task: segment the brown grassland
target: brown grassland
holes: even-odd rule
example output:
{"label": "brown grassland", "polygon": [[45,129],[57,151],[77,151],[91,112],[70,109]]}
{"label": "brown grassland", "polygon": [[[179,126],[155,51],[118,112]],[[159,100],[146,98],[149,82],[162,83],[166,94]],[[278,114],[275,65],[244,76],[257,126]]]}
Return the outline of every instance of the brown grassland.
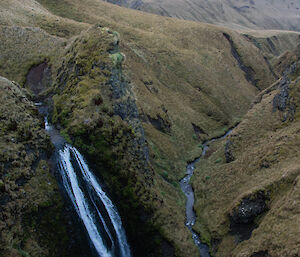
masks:
{"label": "brown grassland", "polygon": [[[276,113],[271,112],[270,100],[277,91],[273,91],[247,113],[256,95],[274,83],[282,70],[277,57],[291,59],[287,54],[280,56],[287,50],[296,47],[299,34],[279,31],[261,31],[258,36],[253,32],[239,32],[212,25],[157,16],[123,8],[97,0],[23,0],[2,0],[0,6],[0,75],[24,85],[27,73],[31,66],[46,61],[51,67],[54,86],[46,91],[54,95],[53,122],[61,126],[63,135],[98,165],[110,168],[100,175],[108,185],[115,200],[120,200],[119,206],[122,217],[129,220],[125,225],[130,240],[134,245],[135,222],[142,225],[143,214],[151,214],[143,231],[147,240],[145,256],[169,256],[163,250],[167,244],[176,256],[195,256],[198,251],[185,225],[185,201],[178,182],[184,175],[186,163],[201,155],[203,141],[223,134],[231,127],[241,122],[231,135],[236,153],[236,162],[224,164],[223,141],[211,146],[215,151],[208,159],[200,161],[193,183],[196,193],[197,229],[209,245],[215,239],[219,239],[221,251],[216,252],[221,256],[250,256],[256,250],[263,250],[271,231],[280,233],[283,226],[293,224],[294,220],[278,225],[278,230],[267,230],[279,219],[276,205],[280,205],[289,191],[294,198],[291,182],[297,174],[297,134],[293,134],[297,129],[297,120],[283,124]],[[112,98],[107,85],[117,60],[110,54],[116,36],[120,40],[119,51],[125,56],[119,78],[130,84],[150,153],[150,175],[144,175],[142,166],[127,150],[133,148],[134,129],[113,112]],[[269,205],[270,210],[251,239],[236,246],[233,237],[228,234],[228,215],[243,196],[252,194],[256,190],[274,190]],[[259,162],[264,156],[275,162],[267,169],[260,169]],[[67,79],[65,85],[59,80],[62,70]],[[280,253],[298,243],[295,238]],[[146,211],[136,217],[134,211],[140,208]],[[153,253],[150,248],[158,245],[160,249]],[[255,85],[246,79],[244,69]],[[276,240],[289,236],[282,233]],[[274,157],[275,148],[281,158]],[[84,142],[89,133],[89,144]],[[79,72],[74,69],[76,65],[81,68]],[[32,251],[30,256],[39,256]],[[94,63],[100,66],[94,70]],[[274,241],[274,247],[280,244]]]}

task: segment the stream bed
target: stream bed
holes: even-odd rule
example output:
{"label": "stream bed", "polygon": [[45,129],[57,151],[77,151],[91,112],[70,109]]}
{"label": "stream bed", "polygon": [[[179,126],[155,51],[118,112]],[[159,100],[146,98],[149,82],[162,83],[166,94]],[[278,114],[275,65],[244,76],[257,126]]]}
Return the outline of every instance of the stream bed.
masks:
{"label": "stream bed", "polygon": [[205,157],[206,153],[209,148],[209,145],[213,142],[217,140],[221,140],[225,138],[231,133],[233,129],[229,129],[227,133],[220,137],[214,138],[204,143],[202,151],[201,156],[197,158],[192,162],[187,165],[186,171],[186,175],[180,182],[180,186],[187,199],[186,202],[186,224],[187,228],[191,231],[194,242],[199,249],[201,257],[211,257],[209,252],[209,248],[207,244],[202,243],[199,236],[193,229],[193,227],[196,221],[196,215],[194,211],[194,202],[195,200],[194,193],[191,183],[190,185],[190,181],[194,173],[195,166],[200,159]]}

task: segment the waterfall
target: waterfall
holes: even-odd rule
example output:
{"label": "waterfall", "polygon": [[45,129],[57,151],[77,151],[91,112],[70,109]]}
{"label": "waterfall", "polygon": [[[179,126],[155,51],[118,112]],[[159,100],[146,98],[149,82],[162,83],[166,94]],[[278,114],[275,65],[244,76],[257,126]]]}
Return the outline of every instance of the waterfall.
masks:
{"label": "waterfall", "polygon": [[98,256],[103,257],[131,257],[130,249],[126,237],[125,232],[123,228],[121,219],[115,206],[104,191],[94,175],[90,170],[86,162],[83,157],[76,148],[66,143],[62,144],[62,139],[58,140],[58,134],[54,127],[49,125],[47,119],[45,119],[45,128],[50,135],[53,143],[59,142],[58,147],[58,164],[60,175],[62,179],[62,184],[86,230],[90,240]]}

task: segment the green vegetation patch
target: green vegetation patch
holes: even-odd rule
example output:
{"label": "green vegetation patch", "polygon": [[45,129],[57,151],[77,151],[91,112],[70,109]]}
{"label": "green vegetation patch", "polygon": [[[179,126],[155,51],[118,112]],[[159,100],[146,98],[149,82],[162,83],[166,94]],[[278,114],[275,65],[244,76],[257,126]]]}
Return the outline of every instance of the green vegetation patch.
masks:
{"label": "green vegetation patch", "polygon": [[46,160],[53,151],[49,138],[45,133],[43,120],[38,115],[37,109],[32,102],[28,100],[28,92],[15,83],[0,77],[0,124],[0,186],[2,203],[1,204],[1,214],[2,220],[0,228],[0,256],[28,256],[32,257],[47,256],[57,256],[57,254],[63,254],[68,257],[67,246],[70,242],[66,227],[66,221],[62,215],[63,205],[56,181],[49,171],[49,165]]}
{"label": "green vegetation patch", "polygon": [[125,58],[124,56],[125,55],[119,52],[117,53],[111,54],[110,57],[112,60],[114,67],[120,67]]}

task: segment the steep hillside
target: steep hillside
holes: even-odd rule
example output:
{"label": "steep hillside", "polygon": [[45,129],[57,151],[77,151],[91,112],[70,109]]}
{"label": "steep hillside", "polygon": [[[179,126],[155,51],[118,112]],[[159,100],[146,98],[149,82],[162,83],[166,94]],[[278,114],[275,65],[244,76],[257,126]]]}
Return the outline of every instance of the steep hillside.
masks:
{"label": "steep hillside", "polygon": [[299,211],[299,177],[300,171],[299,154],[299,131],[300,127],[299,118],[299,54],[293,52],[293,56],[298,59],[286,67],[282,78],[258,96],[254,105],[244,118],[240,125],[235,129],[226,141],[217,141],[211,145],[207,157],[199,162],[193,182],[196,194],[196,210],[199,217],[198,229],[206,238],[210,242],[215,242],[216,256],[279,256],[298,256],[300,252],[299,229],[300,216]]}
{"label": "steep hillside", "polygon": [[[273,83],[280,74],[280,69],[273,70],[270,62],[275,62],[278,55],[296,44],[298,35],[278,32],[259,38],[254,35],[246,36],[235,31],[215,26],[157,16],[123,8],[97,0],[23,1],[0,1],[0,47],[1,51],[0,66],[0,75],[16,81],[36,94],[35,99],[47,99],[51,112],[51,119],[68,142],[72,142],[93,165],[93,169],[104,182],[119,210],[135,256],[196,256],[198,251],[185,224],[185,199],[180,189],[178,181],[184,175],[186,163],[201,154],[203,141],[221,135],[229,128],[237,124],[249,109],[256,94]],[[276,53],[268,50],[269,41],[275,45]],[[257,47],[256,41],[261,43],[262,47]],[[283,43],[288,37],[289,43]]]}
{"label": "steep hillside", "polygon": [[44,61],[55,64],[61,55],[62,51],[67,43],[65,39],[52,36],[39,28],[28,27],[28,28],[13,26],[1,26],[0,29],[1,44],[0,48],[1,54],[0,65],[1,75],[7,78],[18,82],[23,85],[26,80],[26,76],[28,71],[31,67]]}
{"label": "steep hillside", "polygon": [[43,29],[47,31],[51,31],[51,33],[61,37],[71,37],[72,35],[80,33],[80,31],[89,27],[85,24],[76,22],[72,20],[63,18],[52,14],[46,9],[35,1],[29,0],[25,0],[21,2],[17,0],[2,0],[0,4],[1,8],[0,17],[0,26],[10,26],[33,27],[37,27]]}
{"label": "steep hillside", "polygon": [[257,31],[247,31],[242,34],[249,39],[255,46],[261,50],[264,55],[268,58],[273,66],[277,61],[277,59],[287,51],[295,49],[300,42],[299,37],[299,33],[296,33],[270,30],[270,31],[259,30]]}
{"label": "steep hillside", "polygon": [[299,16],[300,12],[300,3],[292,0],[285,1],[277,0],[273,1],[265,0],[228,0],[222,1],[216,0],[210,1],[200,0],[164,0],[160,1],[156,0],[106,0],[108,2],[134,9],[152,13],[160,15],[179,18],[188,20],[192,20],[214,24],[225,26],[236,29],[243,29],[247,28],[254,29],[278,29],[300,31],[300,20]]}
{"label": "steep hillside", "polygon": [[[168,221],[164,222],[165,231],[160,231],[162,219],[166,219],[174,206],[174,202],[164,201],[159,191],[160,178],[155,174],[148,160],[149,154],[145,141],[144,132],[138,117],[138,111],[130,84],[122,75],[121,64],[123,57],[118,50],[118,35],[107,28],[95,26],[80,35],[68,49],[54,85],[55,86],[52,122],[59,125],[62,129],[61,133],[65,136],[68,142],[72,143],[83,152],[94,167],[96,174],[105,181],[111,194],[118,206],[135,256],[163,256],[174,255],[174,246],[176,246],[177,254],[182,254],[183,248],[191,254],[196,254],[190,242],[186,241],[187,235],[184,226],[180,219],[184,214],[180,211],[175,210],[175,215]],[[175,241],[176,245],[170,246],[168,241]],[[170,189],[172,195],[176,195],[175,189]],[[163,237],[168,238],[167,242]]]}
{"label": "steep hillside", "polygon": [[0,98],[1,102],[0,109],[0,144],[1,148],[0,159],[0,215],[1,219],[0,226],[0,256],[55,256],[59,255],[72,256],[77,252],[82,254],[79,246],[74,244],[74,240],[83,240],[77,237],[70,215],[67,211],[60,195],[57,183],[50,171],[51,166],[48,160],[53,150],[49,139],[44,130],[43,121],[33,103],[28,98],[30,94],[15,83],[0,76]]}
{"label": "steep hillside", "polygon": [[[202,139],[221,134],[225,126],[230,127],[238,121],[247,110],[258,88],[262,89],[274,81],[274,77],[260,50],[247,38],[235,32],[208,25],[160,17],[128,10],[99,1],[70,1],[66,0],[57,2],[41,0],[40,2],[52,12],[67,18],[72,18],[89,23],[97,23],[110,28],[120,34],[120,47],[125,56],[124,70],[133,83],[134,91],[139,109],[149,141],[157,153],[158,163],[162,159],[171,163],[159,163],[174,173],[174,168],[170,168],[173,160],[178,160],[177,156],[183,156],[186,161],[199,153],[193,153],[200,143],[197,139],[198,135]],[[185,162],[181,162],[180,167],[175,163],[175,171],[182,170]],[[81,10],[80,14],[75,10]],[[161,153],[166,156],[161,157]]]}

